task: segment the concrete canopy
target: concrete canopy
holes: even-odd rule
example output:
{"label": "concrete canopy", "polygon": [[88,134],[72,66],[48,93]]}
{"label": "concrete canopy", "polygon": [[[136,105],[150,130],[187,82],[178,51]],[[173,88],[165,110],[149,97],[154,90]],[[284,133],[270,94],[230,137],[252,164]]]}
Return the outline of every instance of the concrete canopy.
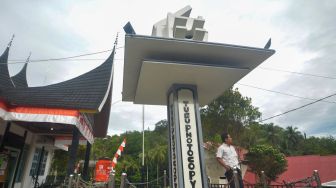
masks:
{"label": "concrete canopy", "polygon": [[227,89],[276,52],[274,50],[233,45],[198,41],[181,39],[165,38],[137,35],[126,35],[125,40],[125,57],[123,87],[122,97],[124,101],[131,101],[137,104],[165,105],[167,100],[166,94],[170,86],[175,83],[197,85],[199,96],[199,101],[201,106],[208,104],[223,93]]}

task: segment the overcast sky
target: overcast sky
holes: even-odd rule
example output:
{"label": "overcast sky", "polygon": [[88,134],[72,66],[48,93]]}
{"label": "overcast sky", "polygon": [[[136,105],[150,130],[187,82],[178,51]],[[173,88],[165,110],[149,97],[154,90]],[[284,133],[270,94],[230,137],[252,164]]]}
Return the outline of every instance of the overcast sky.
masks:
{"label": "overcast sky", "polygon": [[[174,12],[189,4],[193,9],[190,17],[202,16],[206,20],[204,28],[209,31],[209,42],[215,42],[258,47],[263,47],[269,38],[272,38],[272,47],[277,53],[237,83],[316,100],[336,93],[336,10],[336,1],[330,0],[315,1],[311,0],[280,1],[264,0],[253,1],[233,0],[218,0],[208,1],[194,0],[146,1],[124,0],[120,1],[104,0],[95,1],[91,0],[72,1],[66,0],[36,0],[32,1],[14,0],[2,0],[0,8],[0,50],[4,50],[12,34],[16,34],[9,57],[11,63],[9,70],[11,75],[15,75],[24,64],[15,62],[27,58],[28,54],[32,52],[31,59],[57,58],[107,50],[112,48],[117,32],[119,32],[118,46],[122,47],[124,43],[124,34],[122,28],[127,21],[131,22],[137,34],[150,35],[154,23],[166,17],[168,12]],[[265,122],[273,122],[281,127],[293,126],[310,136],[336,136],[336,97],[334,96],[325,100]],[[30,63],[28,67],[28,83],[31,87],[55,83],[72,78],[90,70],[102,63],[109,53],[104,53],[99,55],[82,57],[79,59],[99,59],[95,60],[50,61]],[[108,134],[118,134],[128,130],[142,130],[142,106],[130,103],[120,102],[121,98],[123,69],[123,48],[118,48],[115,60],[115,70],[113,90],[113,103]],[[242,85],[236,84],[243,95],[251,97],[254,105],[260,108],[264,119],[301,106],[313,101],[266,91]],[[145,106],[145,127],[153,129],[156,122],[162,119],[166,119],[166,106]],[[290,73],[285,71],[298,72],[329,77],[325,78]]]}

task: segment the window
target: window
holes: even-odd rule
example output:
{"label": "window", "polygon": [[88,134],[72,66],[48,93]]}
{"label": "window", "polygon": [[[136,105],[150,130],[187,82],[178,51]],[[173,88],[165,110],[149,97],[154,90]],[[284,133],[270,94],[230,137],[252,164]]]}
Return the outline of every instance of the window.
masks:
{"label": "window", "polygon": [[26,162],[28,152],[29,146],[30,145],[25,145],[22,151],[23,152],[22,155],[21,161],[19,161],[19,165],[17,174],[15,182],[20,182],[22,181],[22,177],[23,175],[24,169],[23,169]]}
{"label": "window", "polygon": [[48,151],[45,151],[45,149],[42,156],[42,149],[40,148],[36,148],[32,162],[32,164],[30,172],[30,176],[34,176],[38,173],[36,173],[37,170],[40,157],[42,157],[41,163],[40,166],[39,176],[44,175],[45,169],[47,163]]}

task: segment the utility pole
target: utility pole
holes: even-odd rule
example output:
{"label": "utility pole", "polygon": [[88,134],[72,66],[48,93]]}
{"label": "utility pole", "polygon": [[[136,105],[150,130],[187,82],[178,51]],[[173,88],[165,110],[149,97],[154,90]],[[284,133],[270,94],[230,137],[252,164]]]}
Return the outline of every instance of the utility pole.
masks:
{"label": "utility pole", "polygon": [[[142,105],[142,130],[143,134],[142,141],[142,167],[141,172],[142,180],[143,184],[145,180],[145,165],[144,167],[145,160],[144,145],[144,105]],[[144,184],[141,186],[144,187]]]}
{"label": "utility pole", "polygon": [[144,156],[145,158],[144,153],[144,105],[142,105],[142,127],[143,137],[142,142],[143,140],[142,147],[142,155],[143,153],[142,158],[142,166],[144,166],[144,161],[145,163]]}

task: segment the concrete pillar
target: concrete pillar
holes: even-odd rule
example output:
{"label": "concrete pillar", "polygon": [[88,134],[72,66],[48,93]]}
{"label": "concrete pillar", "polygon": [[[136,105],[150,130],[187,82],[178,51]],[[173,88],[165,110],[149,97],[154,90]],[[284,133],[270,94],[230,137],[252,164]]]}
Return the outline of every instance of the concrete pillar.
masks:
{"label": "concrete pillar", "polygon": [[111,172],[109,177],[108,188],[115,188],[115,173],[113,172]]}
{"label": "concrete pillar", "polygon": [[4,148],[5,143],[4,142],[8,132],[9,132],[11,124],[10,122],[7,122],[6,128],[4,133],[1,139],[0,148],[0,150],[1,152]]}
{"label": "concrete pillar", "polygon": [[163,188],[166,188],[167,186],[167,177],[166,170],[164,170],[163,183]]}
{"label": "concrete pillar", "polygon": [[235,188],[239,188],[240,187],[239,184],[240,186],[239,182],[237,169],[235,168],[233,171],[233,179],[235,186]]}
{"label": "concrete pillar", "polygon": [[69,174],[69,179],[67,188],[72,188],[73,174],[71,174],[70,176]]}
{"label": "concrete pillar", "polygon": [[120,188],[126,188],[127,186],[126,180],[127,176],[126,173],[122,173],[121,178]]}
{"label": "concrete pillar", "polygon": [[73,132],[72,143],[70,147],[69,148],[69,158],[67,166],[67,176],[71,176],[69,175],[73,174],[76,160],[78,147],[79,143],[79,139],[80,133],[76,126],[75,128],[74,126]]}
{"label": "concrete pillar", "polygon": [[13,179],[11,187],[14,188],[15,182],[18,172],[19,167],[21,162],[23,153],[24,151],[25,143],[27,135],[28,132],[26,130],[24,133],[24,137],[23,139],[24,143],[21,147],[19,155],[17,164],[15,168]]}
{"label": "concrete pillar", "polygon": [[317,186],[318,188],[322,187],[321,182],[319,175],[318,170],[314,170],[313,173],[314,178],[317,184]]}
{"label": "concrete pillar", "polygon": [[174,84],[167,93],[167,107],[169,127],[169,150],[170,168],[169,172],[171,183],[170,181],[171,188],[198,187],[208,187],[207,176],[205,170],[203,142],[202,131],[199,108],[198,100],[197,87],[193,85],[179,84]]}
{"label": "concrete pillar", "polygon": [[267,185],[266,176],[264,172],[265,171],[261,171],[261,181],[263,188],[267,188]]}
{"label": "concrete pillar", "polygon": [[91,149],[91,145],[87,140],[86,151],[84,165],[82,175],[83,173],[83,178],[85,181],[89,181],[90,177],[89,176],[89,165],[90,157]]}
{"label": "concrete pillar", "polygon": [[39,160],[35,176],[36,176],[34,184],[34,188],[37,188],[38,186],[38,179],[41,166],[42,161],[44,156],[45,147],[43,146],[39,156]]}

